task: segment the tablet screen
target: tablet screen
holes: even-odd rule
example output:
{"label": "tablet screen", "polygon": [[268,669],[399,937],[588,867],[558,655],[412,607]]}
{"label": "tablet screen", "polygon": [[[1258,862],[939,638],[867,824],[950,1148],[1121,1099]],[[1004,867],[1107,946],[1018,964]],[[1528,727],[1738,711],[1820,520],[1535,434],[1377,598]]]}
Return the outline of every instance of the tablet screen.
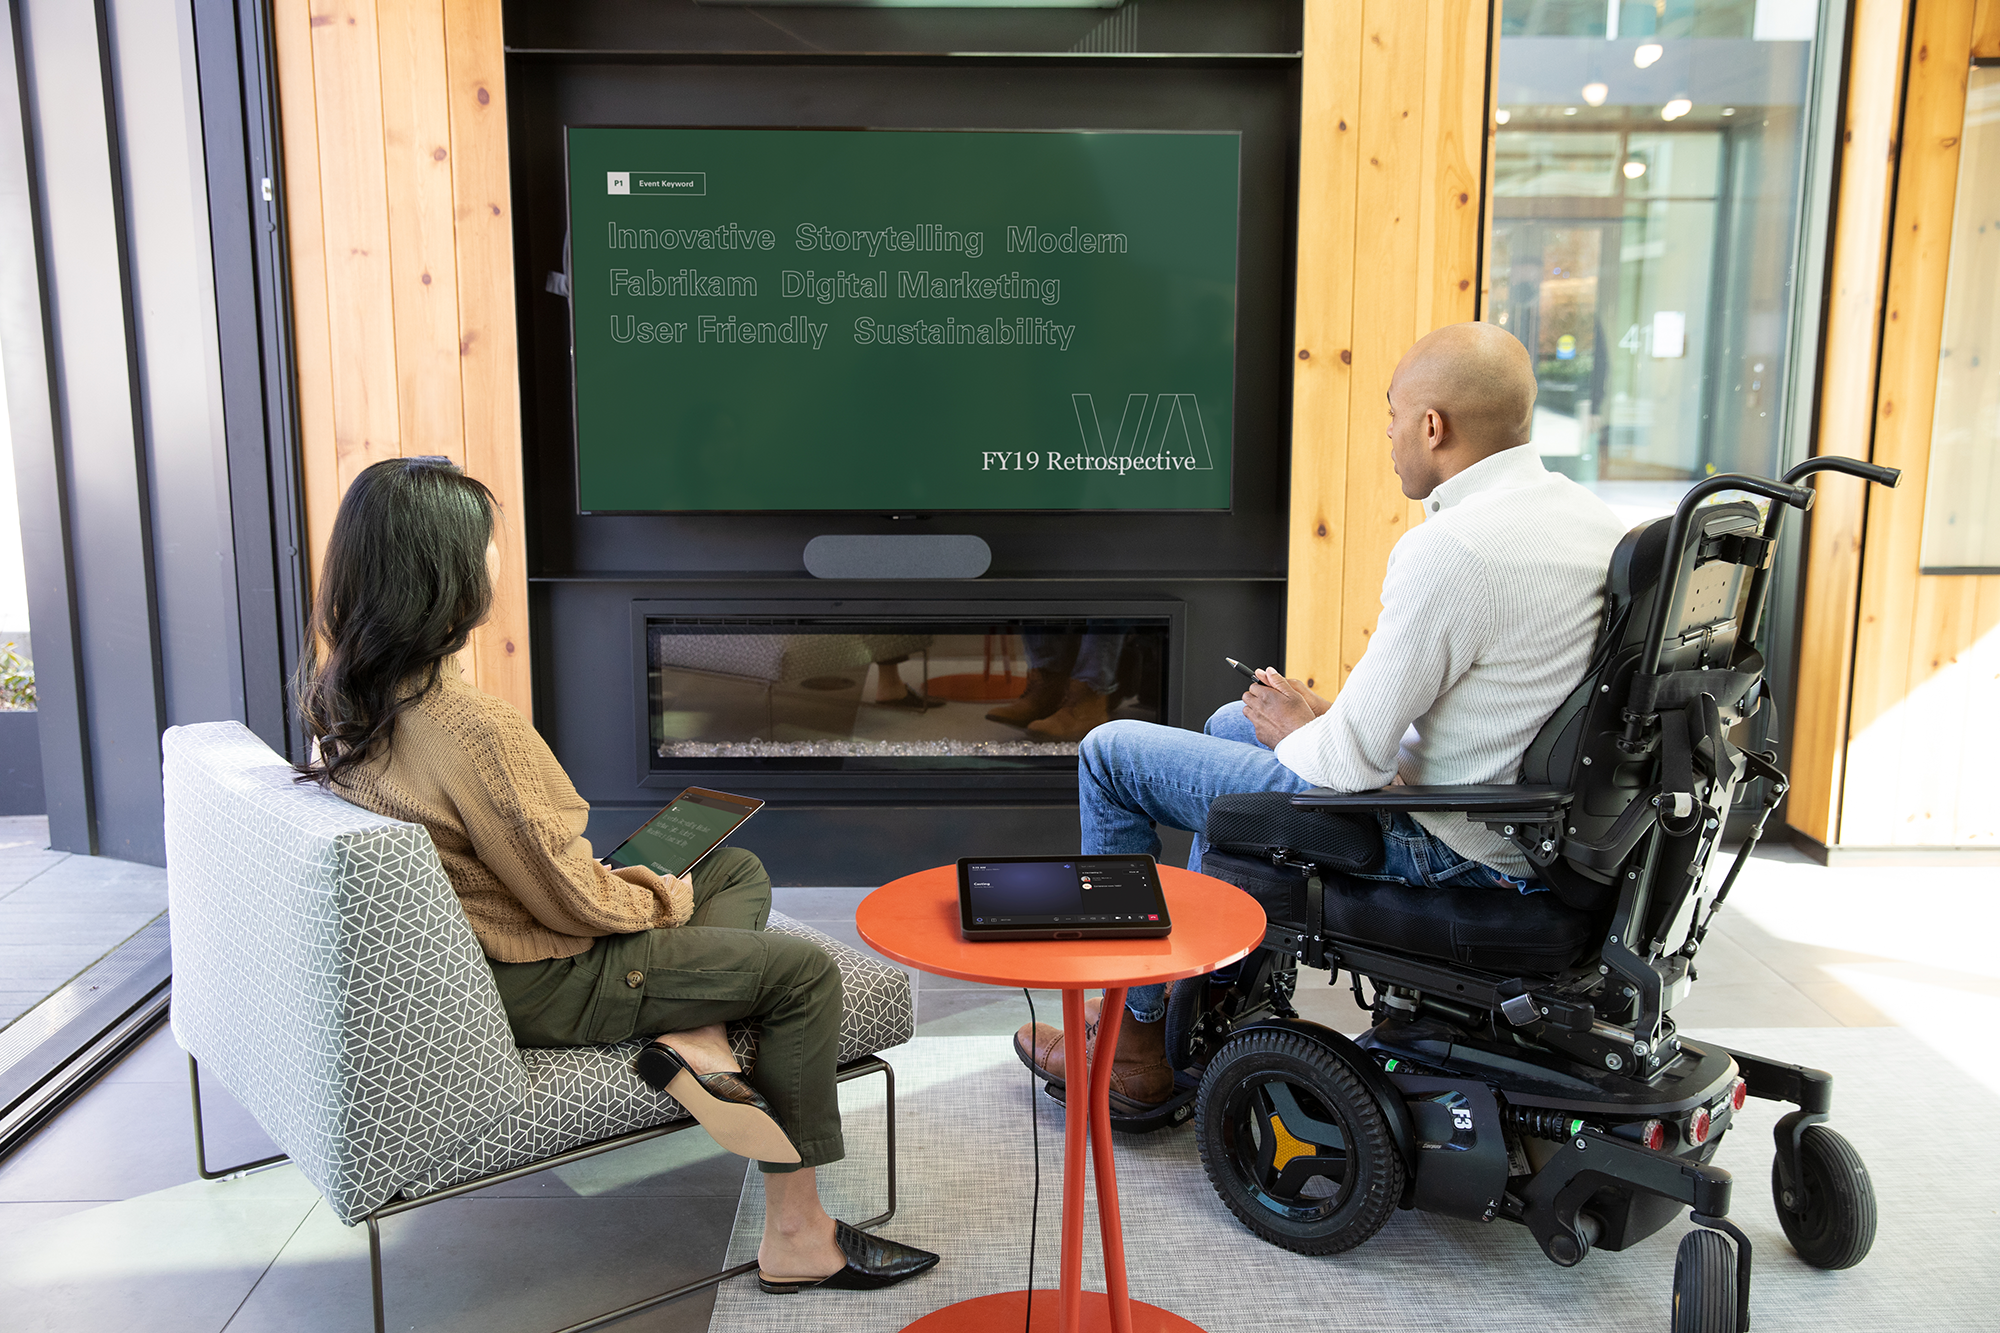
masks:
{"label": "tablet screen", "polygon": [[967,860],[962,871],[964,924],[971,929],[1019,929],[1025,927],[1158,927],[1167,924],[1166,910],[1153,860],[1142,855],[1061,859],[1015,859]]}
{"label": "tablet screen", "polygon": [[665,877],[681,876],[761,807],[762,801],[698,788],[689,788],[604,859],[614,867],[642,865]]}

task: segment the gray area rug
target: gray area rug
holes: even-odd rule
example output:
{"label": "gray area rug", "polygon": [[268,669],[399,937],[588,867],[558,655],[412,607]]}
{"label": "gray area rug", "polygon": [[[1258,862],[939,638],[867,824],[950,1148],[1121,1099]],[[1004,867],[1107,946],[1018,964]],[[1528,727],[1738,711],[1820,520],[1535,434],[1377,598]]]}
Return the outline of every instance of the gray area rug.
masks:
{"label": "gray area rug", "polygon": [[[1683,1219],[1623,1253],[1595,1253],[1569,1271],[1547,1262],[1525,1228],[1399,1212],[1368,1244],[1340,1256],[1304,1257],[1269,1246],[1242,1227],[1210,1190],[1188,1129],[1117,1140],[1117,1161],[1132,1294],[1218,1333],[1258,1330],[1557,1330],[1666,1329],[1675,1249],[1689,1225]],[[1858,1268],[1834,1274],[1809,1268],[1790,1251],[1777,1222],[1768,1186],[1777,1103],[1751,1101],[1717,1154],[1737,1180],[1732,1215],[1756,1246],[1752,1312],[1756,1333],[1822,1333],[1834,1329],[1990,1330],[2000,1325],[2000,1164],[1986,1139],[1990,1095],[1902,1029],[1791,1029],[1709,1031],[1706,1035],[1735,1047],[1835,1073],[1834,1126],[1853,1141],[1871,1170],[1882,1220],[1873,1252]],[[1032,1174],[1028,1107],[1033,1103],[1040,1127],[1042,1194],[1034,1285],[1053,1288],[1057,1277],[1062,1109],[1033,1092],[1005,1037],[921,1038],[886,1055],[897,1070],[901,1210],[882,1234],[943,1253],[938,1270],[888,1292],[764,1296],[750,1278],[722,1286],[710,1333],[897,1331],[916,1318],[964,1298],[1025,1287]],[[844,1089],[849,1158],[821,1173],[829,1211],[855,1221],[882,1211],[880,1080]],[[752,1170],[731,1241],[731,1264],[755,1257],[764,1197]],[[1093,1196],[1087,1223],[1085,1286],[1103,1290]]]}

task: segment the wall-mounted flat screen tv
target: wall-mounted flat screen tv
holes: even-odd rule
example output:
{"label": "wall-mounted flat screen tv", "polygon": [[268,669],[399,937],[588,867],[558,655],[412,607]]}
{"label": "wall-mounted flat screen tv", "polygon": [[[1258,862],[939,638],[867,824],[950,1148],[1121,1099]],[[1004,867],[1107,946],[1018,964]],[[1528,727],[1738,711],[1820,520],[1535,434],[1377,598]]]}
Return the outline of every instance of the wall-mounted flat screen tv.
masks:
{"label": "wall-mounted flat screen tv", "polygon": [[1240,138],[1234,132],[928,131],[569,127],[567,133],[578,508],[585,513],[1225,510],[1230,506]]}

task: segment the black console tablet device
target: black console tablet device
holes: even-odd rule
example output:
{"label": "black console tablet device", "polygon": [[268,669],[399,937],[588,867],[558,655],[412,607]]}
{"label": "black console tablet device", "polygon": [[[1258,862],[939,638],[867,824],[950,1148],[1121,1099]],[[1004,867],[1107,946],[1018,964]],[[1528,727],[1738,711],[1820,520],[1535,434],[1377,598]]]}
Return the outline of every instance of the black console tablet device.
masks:
{"label": "black console tablet device", "polygon": [[1061,858],[999,857],[961,859],[957,862],[962,935],[968,940],[1003,940],[1159,937],[1169,934],[1171,926],[1155,861],[1148,855],[1110,855]]}
{"label": "black console tablet device", "polygon": [[667,878],[683,875],[729,836],[764,804],[761,800],[693,787],[685,790],[602,861],[615,868],[642,865]]}

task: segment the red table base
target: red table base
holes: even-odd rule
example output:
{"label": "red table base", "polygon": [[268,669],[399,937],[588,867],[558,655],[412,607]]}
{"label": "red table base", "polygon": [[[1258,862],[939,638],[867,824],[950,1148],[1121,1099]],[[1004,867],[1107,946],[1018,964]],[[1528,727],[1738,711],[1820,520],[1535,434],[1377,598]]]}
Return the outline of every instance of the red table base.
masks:
{"label": "red table base", "polygon": [[[907,1326],[904,1333],[1018,1333],[1024,1326],[1028,1293],[1010,1292],[975,1298],[942,1308]],[[1177,1315],[1141,1301],[1129,1301],[1133,1333],[1203,1333],[1198,1326]],[[1083,1292],[1080,1328],[1086,1333],[1110,1333],[1114,1329],[1108,1298],[1104,1293]],[[1031,1333],[1057,1333],[1059,1291],[1040,1289],[1035,1295]]]}
{"label": "red table base", "polygon": [[[959,931],[956,870],[948,865],[900,879],[868,896],[856,913],[862,939],[889,958],[938,974],[1007,985],[1053,987],[1062,991],[1066,1087],[1058,1289],[1035,1294],[1033,1328],[1051,1333],[1201,1333],[1196,1324],[1129,1297],[1110,1120],[1109,1087],[1128,986],[1197,975],[1241,958],[1261,939],[1267,924],[1263,910],[1247,894],[1213,879],[1167,867],[1160,872],[1177,927],[1169,938],[1078,942],[967,943]],[[1028,1294],[1014,1291],[960,1302],[908,1325],[906,1332],[1021,1328]],[[1082,1291],[1086,1169],[1095,1177],[1106,1292]],[[1105,987],[1095,1048],[1086,1062],[1085,987]]]}
{"label": "red table base", "polygon": [[[1084,991],[1065,988],[1063,998],[1066,1063],[1070,1076],[1065,1104],[1065,1139],[1059,1289],[1037,1292],[1032,1329],[1058,1333],[1201,1333],[1198,1326],[1172,1313],[1129,1298],[1108,1105],[1109,1077],[1124,1007],[1125,987],[1106,988],[1094,1051],[1088,1063],[1074,1058],[1086,1049]],[[1022,1328],[1028,1294],[1014,1291],[957,1303],[906,1326],[904,1333]],[[1086,1150],[1098,1187],[1099,1226],[1108,1292],[1084,1292],[1081,1285],[1084,1236]]]}

